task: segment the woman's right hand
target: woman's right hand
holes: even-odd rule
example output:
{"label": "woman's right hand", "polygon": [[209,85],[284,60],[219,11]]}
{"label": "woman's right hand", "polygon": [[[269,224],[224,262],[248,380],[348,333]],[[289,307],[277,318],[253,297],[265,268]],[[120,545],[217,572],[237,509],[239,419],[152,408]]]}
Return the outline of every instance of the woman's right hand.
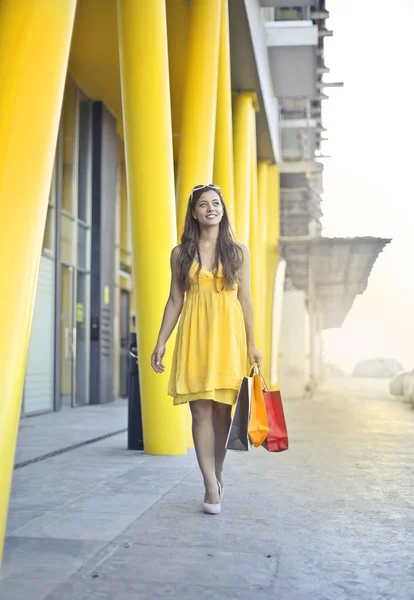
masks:
{"label": "woman's right hand", "polygon": [[166,351],[166,348],[165,344],[160,344],[158,343],[152,354],[151,359],[151,365],[153,369],[156,373],[163,373],[165,369],[162,361]]}

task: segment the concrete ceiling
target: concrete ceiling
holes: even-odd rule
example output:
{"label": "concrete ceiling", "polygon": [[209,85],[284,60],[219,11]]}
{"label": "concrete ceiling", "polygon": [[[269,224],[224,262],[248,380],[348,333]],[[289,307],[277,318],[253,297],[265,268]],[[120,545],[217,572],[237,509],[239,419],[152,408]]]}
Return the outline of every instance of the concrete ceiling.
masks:
{"label": "concrete ceiling", "polygon": [[263,7],[288,8],[297,7],[318,6],[318,0],[260,0],[260,5]]}
{"label": "concrete ceiling", "polygon": [[256,2],[251,0],[229,0],[231,71],[232,87],[233,91],[253,91],[257,94],[260,109],[257,115],[257,128],[258,156],[259,160],[269,159],[273,162],[279,162],[277,137],[278,123],[278,115],[277,100],[274,95],[267,50],[265,28],[261,15],[260,9]]}

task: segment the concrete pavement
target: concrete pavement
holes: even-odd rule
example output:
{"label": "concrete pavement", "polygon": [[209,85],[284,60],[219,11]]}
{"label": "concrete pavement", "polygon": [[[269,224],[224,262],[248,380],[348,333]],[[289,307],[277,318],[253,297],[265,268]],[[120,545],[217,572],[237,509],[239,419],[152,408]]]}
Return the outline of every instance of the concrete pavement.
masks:
{"label": "concrete pavement", "polygon": [[102,437],[124,430],[127,426],[126,400],[119,399],[109,405],[82,406],[75,409],[64,407],[60,412],[47,414],[36,417],[28,417],[20,419],[18,445],[16,450],[15,465],[19,466],[29,462],[37,460],[48,454]]}
{"label": "concrete pavement", "polygon": [[202,487],[193,452],[184,457],[153,457],[125,450],[126,437],[123,433],[16,470],[15,474],[0,598],[4,600],[58,600],[205,599],[362,600],[409,600],[414,598],[414,504],[413,485],[414,415],[405,404],[389,395],[386,382],[343,379],[328,384],[312,399],[285,402],[291,449],[280,455],[268,454],[262,449],[228,455],[223,513],[215,518],[201,513]]}

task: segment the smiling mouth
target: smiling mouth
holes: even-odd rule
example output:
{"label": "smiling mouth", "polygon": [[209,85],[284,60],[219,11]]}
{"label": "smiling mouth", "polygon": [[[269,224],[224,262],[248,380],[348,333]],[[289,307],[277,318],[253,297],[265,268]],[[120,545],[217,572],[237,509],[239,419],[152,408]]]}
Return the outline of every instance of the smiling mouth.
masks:
{"label": "smiling mouth", "polygon": [[206,218],[213,218],[217,216],[216,214],[209,214],[211,215],[207,215]]}

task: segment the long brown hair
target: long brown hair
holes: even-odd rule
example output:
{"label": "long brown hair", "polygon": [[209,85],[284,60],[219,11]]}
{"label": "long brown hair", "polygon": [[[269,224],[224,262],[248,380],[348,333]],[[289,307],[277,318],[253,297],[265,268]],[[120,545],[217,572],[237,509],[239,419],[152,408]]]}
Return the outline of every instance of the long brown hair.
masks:
{"label": "long brown hair", "polygon": [[[223,210],[223,216],[219,226],[219,232],[213,258],[213,273],[216,278],[220,263],[223,270],[224,284],[227,289],[232,290],[237,282],[239,273],[243,260],[242,250],[237,244],[234,239],[229,220],[228,213],[222,194],[219,190],[214,190],[220,198]],[[200,237],[200,229],[199,222],[193,218],[193,211],[201,195],[210,188],[204,187],[193,192],[189,198],[183,234],[182,233],[180,252],[178,259],[178,276],[180,281],[187,291],[190,287],[190,280],[189,273],[194,260],[196,259],[198,263],[198,276],[201,269],[201,258],[199,245]]]}

